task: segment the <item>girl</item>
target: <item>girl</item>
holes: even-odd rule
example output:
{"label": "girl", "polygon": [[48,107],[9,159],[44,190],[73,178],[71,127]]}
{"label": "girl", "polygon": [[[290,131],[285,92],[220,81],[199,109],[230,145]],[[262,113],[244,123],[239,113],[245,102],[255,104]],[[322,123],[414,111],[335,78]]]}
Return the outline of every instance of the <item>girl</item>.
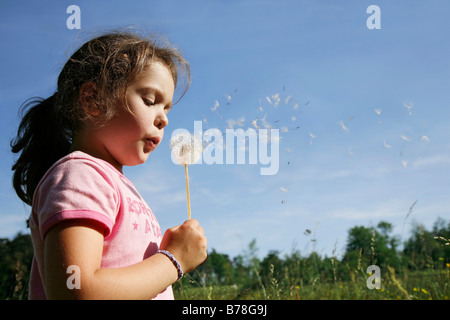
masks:
{"label": "girl", "polygon": [[188,80],[181,96],[187,91],[190,81],[189,66],[179,52],[168,46],[159,46],[154,42],[129,33],[111,33],[94,39],[83,45],[66,63],[58,78],[57,92],[48,99],[30,101],[23,106],[28,109],[21,121],[16,139],[11,143],[12,151],[21,154],[14,165],[13,185],[19,197],[32,207],[29,223],[33,242],[34,252],[29,288],[29,299],[174,299],[171,285],[185,273],[193,270],[206,259],[206,240],[203,230],[196,220],[189,220],[181,225],[168,229],[162,237],[159,225],[152,211],[130,181],[123,175],[122,167],[143,164],[150,154],[161,142],[180,73],[186,75]]}

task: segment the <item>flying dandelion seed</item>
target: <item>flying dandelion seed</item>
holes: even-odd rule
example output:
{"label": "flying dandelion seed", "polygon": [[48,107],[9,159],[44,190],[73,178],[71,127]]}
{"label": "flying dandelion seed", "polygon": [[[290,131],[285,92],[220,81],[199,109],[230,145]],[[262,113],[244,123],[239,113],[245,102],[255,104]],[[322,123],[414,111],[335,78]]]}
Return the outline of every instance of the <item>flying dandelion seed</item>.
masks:
{"label": "flying dandelion seed", "polygon": [[410,141],[410,138],[402,134],[401,136],[400,134],[401,139],[405,140],[406,141]]}
{"label": "flying dandelion seed", "polygon": [[348,151],[347,163],[349,164],[353,155],[354,155],[354,153],[351,146],[350,148],[349,146]]}
{"label": "flying dandelion seed", "polygon": [[231,95],[225,95],[225,97],[227,101],[227,105],[229,105],[230,104],[232,99]]}
{"label": "flying dandelion seed", "polygon": [[282,126],[280,130],[282,131],[280,132],[287,133],[288,131],[288,127],[284,126],[283,127]]}
{"label": "flying dandelion seed", "polygon": [[299,108],[299,104],[297,103],[296,102],[293,106],[293,109],[296,110]]}
{"label": "flying dandelion seed", "polygon": [[254,129],[259,129],[260,127],[259,125],[258,127],[257,121],[258,119],[257,118],[253,120],[252,119],[251,124],[256,128]]}
{"label": "flying dandelion seed", "polygon": [[392,148],[391,147],[385,140],[384,142],[384,147],[388,149]]}
{"label": "flying dandelion seed", "polygon": [[283,192],[288,192],[288,189],[284,187],[280,187],[280,190]]}
{"label": "flying dandelion seed", "polygon": [[272,104],[272,102],[269,96],[266,96],[266,100],[271,104]]}
{"label": "flying dandelion seed", "polygon": [[411,103],[404,102],[403,105],[408,111],[408,112],[410,116],[412,115],[412,111],[411,110],[413,106],[413,104]]}
{"label": "flying dandelion seed", "polygon": [[217,113],[217,115],[218,115],[221,120],[222,118],[223,117],[219,114],[218,110],[219,106],[220,106],[219,101],[215,100],[214,103],[213,107],[210,108],[211,111]]}
{"label": "flying dandelion seed", "polygon": [[[380,108],[377,109],[376,107],[374,110],[377,115],[381,115],[382,111],[382,109]],[[379,119],[378,124],[381,125],[382,121],[380,120]]]}
{"label": "flying dandelion seed", "polygon": [[216,111],[220,105],[218,101],[216,100],[215,99],[213,107],[209,108],[212,110],[210,111]]}
{"label": "flying dandelion seed", "polygon": [[285,98],[285,104],[287,104],[292,100],[292,96],[289,96]]}
{"label": "flying dandelion seed", "polygon": [[188,164],[193,164],[199,161],[202,155],[203,150],[202,141],[201,141],[189,133],[188,132],[184,132],[179,134],[173,135],[170,141],[170,146],[172,150],[172,161],[177,164],[184,165],[185,169],[186,190],[187,196],[188,219],[191,219],[191,209],[190,202],[189,183],[188,168]]}
{"label": "flying dandelion seed", "polygon": [[271,96],[272,98],[274,108],[275,107],[277,107],[280,102],[280,97],[279,93],[277,93]]}
{"label": "flying dandelion seed", "polygon": [[420,138],[422,142],[423,141],[429,142],[430,140],[428,136],[424,135]]}
{"label": "flying dandelion seed", "polygon": [[291,121],[294,122],[296,121],[296,117],[295,116],[291,116]]}
{"label": "flying dandelion seed", "polygon": [[344,121],[340,121],[339,124],[343,131],[344,130],[346,132],[350,131],[349,130],[348,127],[346,127],[344,123],[342,122]]}
{"label": "flying dandelion seed", "polygon": [[310,141],[310,145],[312,145],[312,141],[315,137],[316,139],[316,135],[312,133],[309,133],[310,139],[311,137]]}
{"label": "flying dandelion seed", "polygon": [[259,99],[259,105],[257,110],[261,112],[265,111],[264,110],[262,107],[261,103],[261,99]]}
{"label": "flying dandelion seed", "polygon": [[403,160],[401,161],[403,166],[404,167],[406,168],[408,165],[408,160]]}
{"label": "flying dandelion seed", "polygon": [[348,152],[349,157],[354,155],[354,152],[352,151],[352,147],[349,147]]}
{"label": "flying dandelion seed", "polygon": [[261,120],[261,122],[262,126],[266,129],[270,129],[272,128],[272,124],[271,126],[266,120],[267,116],[267,112]]}

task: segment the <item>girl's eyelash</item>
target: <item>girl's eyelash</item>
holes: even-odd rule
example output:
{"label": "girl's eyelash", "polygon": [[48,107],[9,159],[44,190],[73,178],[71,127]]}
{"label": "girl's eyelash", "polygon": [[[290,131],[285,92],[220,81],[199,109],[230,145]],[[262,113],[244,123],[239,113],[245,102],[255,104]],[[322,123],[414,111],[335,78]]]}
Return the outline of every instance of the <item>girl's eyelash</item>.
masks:
{"label": "girl's eyelash", "polygon": [[154,102],[148,99],[144,98],[143,97],[144,104],[148,105],[146,106],[150,106],[154,105]]}

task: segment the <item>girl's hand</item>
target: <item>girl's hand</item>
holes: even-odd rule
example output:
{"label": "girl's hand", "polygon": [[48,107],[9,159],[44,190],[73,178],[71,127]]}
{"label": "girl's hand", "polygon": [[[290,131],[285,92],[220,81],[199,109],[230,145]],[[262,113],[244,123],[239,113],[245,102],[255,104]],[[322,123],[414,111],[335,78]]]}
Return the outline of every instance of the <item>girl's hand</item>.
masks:
{"label": "girl's hand", "polygon": [[161,242],[160,249],[169,251],[179,262],[184,273],[190,272],[206,260],[207,254],[206,248],[207,246],[207,240],[204,234],[204,231],[196,219],[191,219],[184,222],[182,225],[171,228],[166,231]]}

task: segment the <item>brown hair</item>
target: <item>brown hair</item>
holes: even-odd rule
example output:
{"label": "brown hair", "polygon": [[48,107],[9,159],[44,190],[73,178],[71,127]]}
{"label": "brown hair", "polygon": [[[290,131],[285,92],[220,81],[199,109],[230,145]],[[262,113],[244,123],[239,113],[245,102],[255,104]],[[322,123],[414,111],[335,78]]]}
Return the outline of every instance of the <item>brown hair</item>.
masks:
{"label": "brown hair", "polygon": [[[179,88],[180,75],[185,75],[184,87],[178,100],[186,93],[190,84],[190,69],[188,63],[177,49],[173,47],[166,41],[162,44],[153,38],[144,37],[128,32],[113,32],[95,38],[85,43],[71,56],[62,69],[57,81],[57,92],[47,99],[33,98],[26,101],[22,106],[22,119],[18,129],[17,137],[11,141],[11,148],[13,153],[21,153],[12,167],[14,189],[21,200],[30,205],[32,204],[33,194],[40,180],[53,163],[62,157],[68,154],[73,136],[83,123],[87,121],[94,121],[99,125],[105,124],[116,114],[118,105],[127,105],[119,102],[124,102],[127,86],[153,61],[163,62],[171,71],[176,88]],[[99,112],[100,116],[95,118],[80,105],[80,88],[86,83],[94,83],[96,94],[95,99],[91,103]]]}

